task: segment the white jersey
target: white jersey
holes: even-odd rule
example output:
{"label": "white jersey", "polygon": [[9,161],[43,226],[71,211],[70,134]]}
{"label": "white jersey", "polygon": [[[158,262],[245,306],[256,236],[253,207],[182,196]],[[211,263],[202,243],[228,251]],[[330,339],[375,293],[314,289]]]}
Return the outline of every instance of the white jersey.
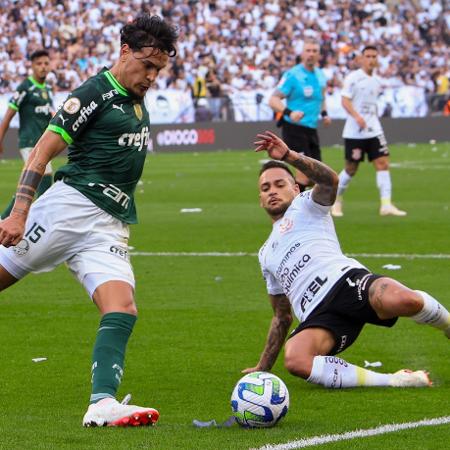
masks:
{"label": "white jersey", "polygon": [[352,268],[366,268],[354,259],[346,257],[342,252],[336,234],[333,221],[329,212],[330,207],[317,204],[311,197],[312,191],[307,191],[297,196],[287,210],[283,217],[273,224],[273,229],[268,239],[259,251],[259,260],[266,283],[268,293],[272,295],[285,294],[289,299],[295,315],[300,321],[304,321],[319,304],[338,281]]}
{"label": "white jersey", "polygon": [[354,118],[348,114],[343,131],[343,138],[352,139],[366,139],[375,137],[384,134],[378,116],[378,108],[377,106],[378,98],[381,92],[382,86],[381,82],[377,76],[373,75],[371,76],[361,69],[352,72],[345,78],[343,88],[341,94],[342,96],[350,99],[354,108],[364,119],[367,125],[365,129],[360,129],[360,127]]}

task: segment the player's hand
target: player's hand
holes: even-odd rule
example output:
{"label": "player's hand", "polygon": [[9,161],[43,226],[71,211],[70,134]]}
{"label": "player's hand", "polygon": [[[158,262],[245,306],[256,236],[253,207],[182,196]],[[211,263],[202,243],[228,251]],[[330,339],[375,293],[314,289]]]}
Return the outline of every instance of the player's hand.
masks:
{"label": "player's hand", "polygon": [[360,131],[364,130],[367,126],[367,125],[363,117],[359,115],[358,116],[356,119],[356,123],[357,122],[360,128]]}
{"label": "player's hand", "polygon": [[0,245],[7,247],[15,246],[19,243],[23,236],[25,231],[25,218],[21,216],[12,214],[10,216],[0,222]]}
{"label": "player's hand", "polygon": [[330,117],[329,116],[325,116],[323,119],[323,125],[327,127],[331,125],[332,121]]}
{"label": "player's hand", "polygon": [[257,139],[254,143],[256,152],[264,151],[265,150],[272,159],[281,160],[288,154],[290,150],[283,140],[281,139],[275,134],[269,131],[264,131],[266,132],[256,135]]}
{"label": "player's hand", "polygon": [[292,111],[289,116],[290,119],[294,122],[299,122],[304,116],[305,115],[304,112],[300,111]]}

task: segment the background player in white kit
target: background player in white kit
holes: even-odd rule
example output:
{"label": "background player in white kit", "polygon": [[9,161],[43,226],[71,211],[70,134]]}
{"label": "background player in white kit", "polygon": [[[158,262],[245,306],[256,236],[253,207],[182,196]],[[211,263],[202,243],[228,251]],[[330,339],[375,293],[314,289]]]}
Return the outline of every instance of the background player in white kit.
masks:
{"label": "background player in white kit", "polygon": [[313,383],[332,388],[364,386],[420,387],[431,385],[427,372],[402,370],[392,374],[378,373],[361,368],[334,356],[354,343],[365,323],[392,327],[399,316],[406,316],[422,324],[427,324],[442,330],[450,339],[450,314],[438,301],[425,292],[411,290],[393,279],[372,274],[356,260],[345,256],[341,251],[329,210],[335,199],[338,180],[337,174],[323,163],[291,151],[283,141],[274,134],[268,131],[257,136],[256,151],[266,150],[272,159],[283,160],[307,175],[315,184],[313,189],[301,194],[289,169],[278,161],[270,161],[262,167],[259,180],[260,203],[272,219],[274,229],[259,253],[259,259],[274,313],[264,350],[256,367],[245,369],[246,373],[258,370],[267,371],[271,369],[280,351],[292,322],[292,309],[301,324],[291,332],[285,346],[285,366],[293,374]]}
{"label": "background player in white kit", "polygon": [[333,216],[338,217],[343,216],[342,205],[342,198],[352,178],[356,173],[360,162],[364,161],[365,154],[367,153],[369,161],[373,162],[376,172],[376,181],[380,194],[381,205],[380,210],[380,215],[406,216],[406,212],[400,210],[391,203],[392,184],[389,169],[389,153],[387,143],[378,116],[377,101],[382,88],[381,82],[374,73],[377,63],[378,52],[375,46],[366,46],[362,52],[360,69],[353,71],[345,78],[342,93],[342,104],[348,115],[343,131],[343,136],[345,144],[345,167],[339,175],[339,183],[336,201],[331,211]]}

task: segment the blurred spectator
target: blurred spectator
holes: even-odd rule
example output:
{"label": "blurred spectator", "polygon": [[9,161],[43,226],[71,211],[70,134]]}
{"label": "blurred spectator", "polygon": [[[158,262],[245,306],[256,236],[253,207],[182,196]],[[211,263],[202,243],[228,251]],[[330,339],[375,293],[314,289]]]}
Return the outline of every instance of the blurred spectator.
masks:
{"label": "blurred spectator", "polygon": [[[427,94],[448,93],[450,26],[450,3],[437,0],[314,0],[297,1],[287,0],[254,0],[247,2],[236,0],[156,0],[152,2],[145,0],[0,0],[0,94],[12,92],[29,69],[27,58],[32,51],[43,46],[50,49],[53,75],[48,78],[54,82],[54,91],[66,91],[98,72],[105,65],[109,65],[119,50],[116,37],[121,27],[132,17],[142,10],[168,18],[180,28],[179,56],[163,74],[158,83],[159,88],[174,87],[184,89],[190,85],[196,98],[218,98],[210,82],[205,79],[208,72],[218,79],[223,95],[251,88],[273,90],[282,72],[294,65],[302,50],[304,37],[312,36],[320,41],[323,54],[321,64],[328,80],[333,79],[333,86],[337,87],[349,70],[354,69],[354,53],[361,49],[362,43],[375,42],[380,50],[379,75],[400,87],[405,85],[420,86]],[[213,114],[217,113],[216,107],[211,103]]]}

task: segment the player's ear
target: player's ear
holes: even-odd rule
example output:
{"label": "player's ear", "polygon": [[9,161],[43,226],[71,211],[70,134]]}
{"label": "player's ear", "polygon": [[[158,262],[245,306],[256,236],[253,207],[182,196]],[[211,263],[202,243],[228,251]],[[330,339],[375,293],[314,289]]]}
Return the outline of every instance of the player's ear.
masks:
{"label": "player's ear", "polygon": [[131,50],[128,44],[123,44],[120,49],[120,58],[121,62],[126,62],[126,61],[128,57],[131,52]]}

